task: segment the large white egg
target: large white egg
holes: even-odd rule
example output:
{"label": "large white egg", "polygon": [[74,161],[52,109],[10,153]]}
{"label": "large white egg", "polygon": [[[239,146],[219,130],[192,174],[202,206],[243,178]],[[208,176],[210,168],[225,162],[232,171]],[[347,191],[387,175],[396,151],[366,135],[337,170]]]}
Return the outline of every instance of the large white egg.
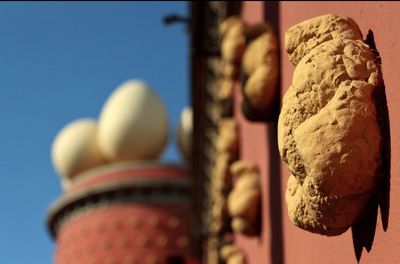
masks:
{"label": "large white egg", "polygon": [[102,165],[106,162],[104,157],[100,151],[97,140],[97,124],[95,120],[91,119],[79,119],[67,125],[59,132],[54,141],[52,147],[52,158],[53,164],[57,172],[62,176],[71,179],[80,173],[91,168]]}
{"label": "large white egg", "polygon": [[181,114],[179,126],[178,131],[178,144],[180,151],[182,155],[186,160],[190,160],[191,155],[193,127],[193,117],[192,108],[188,107],[186,107],[182,110]]}
{"label": "large white egg", "polygon": [[144,82],[137,80],[131,80],[122,84],[113,92],[104,105],[99,118],[99,142],[101,150],[109,160],[114,161],[139,160],[154,159],[158,158],[164,149],[166,145],[168,137],[168,120],[167,113],[163,104],[155,92]]}

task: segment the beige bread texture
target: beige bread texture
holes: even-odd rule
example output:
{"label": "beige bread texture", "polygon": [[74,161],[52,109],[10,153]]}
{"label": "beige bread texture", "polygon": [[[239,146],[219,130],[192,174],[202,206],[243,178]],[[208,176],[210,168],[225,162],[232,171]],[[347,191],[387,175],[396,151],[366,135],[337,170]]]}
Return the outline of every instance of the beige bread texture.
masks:
{"label": "beige bread texture", "polygon": [[264,110],[271,106],[276,92],[276,86],[278,75],[278,45],[276,37],[270,25],[265,23],[248,26],[247,29],[247,38],[250,40],[243,55],[242,68],[244,73],[248,78],[244,86],[244,93],[251,106],[258,110]]}
{"label": "beige bread texture", "polygon": [[212,172],[212,176],[213,180],[212,183],[212,187],[216,190],[223,190],[231,187],[231,176],[229,172],[229,168],[231,161],[231,156],[229,153],[223,152],[216,156],[216,159],[214,164],[214,168]]}
{"label": "beige bread texture", "polygon": [[296,67],[291,85],[284,96],[278,123],[278,144],[281,157],[288,166],[292,174],[288,181],[286,196],[289,217],[295,225],[312,232],[330,236],[341,234],[351,227],[360,216],[374,189],[381,161],[380,155],[381,137],[377,121],[376,109],[372,96],[378,85],[379,70],[374,53],[368,45],[364,43],[358,26],[352,19],[333,15],[325,15],[302,22],[286,31],[285,47],[290,59]]}
{"label": "beige bread texture", "polygon": [[234,219],[233,217],[231,224],[232,230],[233,230],[237,233],[245,234],[251,236],[256,235],[257,233],[257,229],[256,225],[249,220],[243,217],[235,217]]}
{"label": "beige bread texture", "polygon": [[259,170],[257,166],[253,163],[243,160],[239,160],[237,161],[231,165],[230,169],[231,173],[237,177],[239,177],[245,174],[258,174],[259,172]]}
{"label": "beige bread texture", "polygon": [[215,143],[216,149],[218,153],[220,153],[227,152],[232,154],[232,156],[236,155],[236,153],[238,149],[238,136],[236,132],[237,130],[237,125],[235,120],[231,118],[225,118],[219,121],[218,128],[219,134]]}
{"label": "beige bread texture", "polygon": [[249,25],[245,23],[238,17],[233,16],[226,19],[221,23],[219,30],[221,38],[221,71],[222,79],[221,83],[222,97],[229,93],[232,86],[227,80],[236,80],[239,76],[240,71],[242,70],[247,80],[244,86],[243,92],[245,96],[244,103],[251,105],[245,109],[256,109],[253,111],[264,111],[273,105],[273,100],[276,93],[276,86],[278,75],[278,45],[276,37],[271,27],[268,23],[264,23]]}
{"label": "beige bread texture", "polygon": [[228,78],[224,78],[219,81],[219,88],[217,96],[218,100],[222,101],[225,100],[229,99],[233,97],[233,87],[234,83],[233,80],[232,80]]}
{"label": "beige bread texture", "polygon": [[269,65],[273,63],[276,67],[277,59],[277,51],[278,47],[277,44],[277,40],[269,25],[265,27],[266,31],[262,33],[258,36],[250,40],[249,44],[247,45],[246,50],[243,56],[242,66],[245,74],[250,75],[260,66],[264,64]]}
{"label": "beige bread texture", "polygon": [[214,219],[214,221],[211,221],[209,228],[212,233],[219,233],[222,228],[223,228],[224,222],[223,220],[226,218],[227,214],[227,208],[226,201],[225,197],[219,195],[215,197],[212,201],[211,212],[211,219]]}
{"label": "beige bread texture", "polygon": [[273,104],[274,98],[276,94],[276,86],[278,70],[277,72],[276,62],[274,68],[269,65],[265,64],[259,66],[247,80],[244,87],[244,93],[252,106],[259,110],[262,110]]}
{"label": "beige bread texture", "polygon": [[259,210],[261,198],[261,193],[259,185],[259,171],[257,166],[253,163],[243,160],[239,160],[232,164],[230,169],[232,176],[236,178],[236,181],[234,187],[228,197],[228,211],[232,219],[231,227],[234,232],[236,232],[251,236],[256,234],[259,215]]}
{"label": "beige bread texture", "polygon": [[291,62],[295,65],[297,65],[303,57],[307,54],[314,48],[324,42],[335,40],[339,42],[347,39],[358,40],[362,40],[362,35],[358,26],[354,20],[348,17],[333,15],[329,14],[306,20],[288,29],[285,35],[285,48]]}
{"label": "beige bread texture", "polygon": [[218,121],[218,135],[214,138],[215,154],[213,166],[211,173],[210,190],[211,205],[210,208],[210,219],[209,230],[211,234],[218,235],[226,229],[226,224],[228,221],[229,217],[227,209],[227,193],[231,189],[232,181],[229,169],[232,162],[237,157],[238,145],[238,128],[236,122],[233,118],[224,118]]}
{"label": "beige bread texture", "polygon": [[223,246],[220,251],[220,255],[222,259],[223,260],[224,260],[226,264],[245,264],[245,256],[242,250],[237,246],[232,244],[228,244],[224,246]]}
{"label": "beige bread texture", "polygon": [[238,69],[237,65],[241,63],[242,56],[246,47],[245,25],[240,18],[234,16],[228,18],[221,23],[219,30],[220,35],[222,39],[221,42],[221,55],[223,63],[222,64],[222,72],[225,77],[231,78],[235,78],[238,73]]}

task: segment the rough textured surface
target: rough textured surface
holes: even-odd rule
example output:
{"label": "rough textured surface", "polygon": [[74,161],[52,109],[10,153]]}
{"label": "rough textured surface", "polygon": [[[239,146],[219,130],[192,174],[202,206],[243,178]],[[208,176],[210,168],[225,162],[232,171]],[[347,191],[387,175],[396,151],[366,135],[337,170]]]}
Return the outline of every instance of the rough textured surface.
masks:
{"label": "rough textured surface", "polygon": [[243,71],[248,78],[244,87],[244,93],[249,103],[258,110],[264,110],[270,106],[271,106],[275,93],[278,74],[278,46],[276,37],[272,29],[268,24],[263,23],[247,27],[247,36],[250,41],[243,56],[242,67]]}
{"label": "rough textured surface", "polygon": [[229,168],[231,161],[231,155],[228,153],[222,153],[218,155],[217,156],[214,164],[214,168],[212,172],[212,177],[213,179],[212,184],[213,189],[218,190],[224,190],[231,187],[231,176],[229,172]]}
{"label": "rough textured surface", "polygon": [[224,77],[219,80],[218,84],[218,89],[216,92],[216,98],[218,103],[218,107],[220,110],[220,116],[223,117],[228,117],[232,116],[233,110],[233,90],[234,82],[233,80],[229,78]]}
{"label": "rough textured surface", "polygon": [[227,210],[227,194],[230,190],[232,185],[231,180],[231,176],[229,172],[230,165],[237,155],[238,147],[237,125],[235,120],[231,118],[223,118],[218,123],[218,134],[215,138],[215,158],[211,174],[210,191],[211,201],[209,232],[214,235],[218,235],[222,233],[227,226],[229,216]]}
{"label": "rough textured surface", "polygon": [[377,87],[379,70],[376,64],[374,55],[370,48],[360,40],[361,36],[360,31],[354,21],[349,18],[327,15],[305,21],[289,29],[286,34],[286,48],[292,62],[296,65],[292,83],[284,97],[278,124],[278,143],[281,156],[292,172],[287,185],[286,200],[290,219],[298,226],[309,231],[327,235],[336,235],[344,232],[357,220],[374,189],[380,160],[380,149],[381,139],[377,122],[376,111],[371,95]]}
{"label": "rough textured surface", "polygon": [[341,41],[345,39],[362,40],[362,35],[358,26],[353,19],[347,17],[328,14],[328,15],[321,16],[309,19],[288,29],[285,35],[285,48],[291,62],[295,65],[299,63],[302,58],[314,48],[324,42],[331,40]]}
{"label": "rough textured surface", "polygon": [[256,165],[246,161],[241,160],[231,164],[231,175],[236,178],[236,181],[233,189],[228,196],[228,211],[232,218],[232,222],[231,224],[233,231],[241,233],[250,236],[257,234],[257,225],[259,218],[259,210],[261,195],[259,184],[259,171]]}
{"label": "rough textured surface", "polygon": [[239,17],[235,16],[232,16],[227,18],[220,24],[219,28],[219,32],[222,37],[224,37],[228,35],[228,34],[232,34],[231,30],[236,27],[236,30],[233,30],[233,33],[237,32],[237,28],[238,29],[241,27],[238,25],[242,25],[242,21]]}
{"label": "rough textured surface", "polygon": [[226,119],[222,119],[218,125],[219,127],[219,135],[215,144],[218,153],[227,152],[232,153],[232,155],[235,155],[238,149],[238,140],[236,131],[237,129],[237,125],[234,119],[230,118],[224,118]]}
{"label": "rough textured surface", "polygon": [[248,79],[246,83],[244,88],[244,92],[247,98],[251,105],[260,110],[264,109],[272,104],[276,93],[276,86],[278,71],[276,61],[273,68],[269,65],[265,64],[258,67]]}
{"label": "rough textured surface", "polygon": [[269,65],[277,70],[277,41],[275,36],[272,31],[267,31],[258,36],[254,39],[250,41],[243,56],[243,60],[242,64],[244,73],[250,75],[261,65],[265,64]]}
{"label": "rough textured surface", "polygon": [[225,79],[220,80],[220,83],[218,92],[217,96],[220,101],[226,100],[232,98],[233,94],[232,87],[233,89],[233,82],[232,80],[228,78],[223,78]]}
{"label": "rough textured surface", "polygon": [[230,244],[228,244],[221,248],[220,253],[222,259],[225,260],[226,264],[244,264],[245,262],[245,257],[243,251],[238,247],[234,245]]}
{"label": "rough textured surface", "polygon": [[246,189],[240,190],[234,189],[230,194],[228,199],[229,207],[229,211],[232,217],[236,216],[245,218],[250,220],[254,220],[257,214],[258,201],[260,197],[260,192],[255,189]]}
{"label": "rough textured surface", "polygon": [[228,61],[221,61],[221,76],[223,76],[223,78],[228,78],[233,80],[237,79],[238,76],[240,72],[240,69],[237,64],[226,62]]}
{"label": "rough textured surface", "polygon": [[240,61],[242,57],[245,47],[246,41],[244,33],[245,29],[245,26],[239,18],[235,17],[230,17],[221,24],[220,29],[220,34],[222,37],[221,47],[222,59],[227,62],[234,63]]}
{"label": "rough textured surface", "polygon": [[226,201],[225,197],[219,195],[215,197],[214,198],[212,202],[211,215],[211,219],[215,219],[210,224],[209,228],[212,233],[216,234],[220,233],[221,229],[223,228],[224,220],[227,216],[227,208]]}
{"label": "rough textured surface", "polygon": [[231,224],[232,230],[233,230],[238,233],[244,234],[248,236],[255,236],[259,233],[259,229],[257,225],[256,225],[251,221],[250,221],[243,217],[235,217],[234,219],[233,217]]}
{"label": "rough textured surface", "polygon": [[230,170],[231,174],[237,176],[235,177],[239,177],[244,174],[251,173],[258,173],[259,171],[257,166],[253,163],[247,162],[249,161],[240,160],[238,161],[237,161],[231,165]]}

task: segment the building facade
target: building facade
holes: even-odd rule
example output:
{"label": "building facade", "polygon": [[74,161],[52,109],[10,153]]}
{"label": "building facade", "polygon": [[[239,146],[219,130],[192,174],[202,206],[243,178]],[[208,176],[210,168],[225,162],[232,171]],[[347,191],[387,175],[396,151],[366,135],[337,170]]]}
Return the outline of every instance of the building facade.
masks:
{"label": "building facade", "polygon": [[[192,160],[189,168],[159,164],[128,164],[92,171],[73,186],[49,211],[49,230],[57,242],[55,263],[192,263],[196,262],[210,264],[223,263],[272,264],[289,263],[398,263],[400,192],[400,183],[396,177],[399,172],[400,142],[396,136],[400,122],[397,69],[400,61],[400,48],[396,41],[400,38],[400,31],[396,26],[400,20],[397,14],[400,9],[400,4],[393,2],[284,2],[249,1],[235,2],[219,1],[215,2],[191,2],[190,45],[191,88],[193,113],[193,129]],[[285,193],[290,172],[280,157],[278,149],[277,126],[282,98],[292,81],[294,68],[285,51],[285,33],[290,27],[303,21],[323,14],[332,14],[350,17],[357,22],[365,39],[369,31],[380,57],[387,103],[388,125],[383,137],[388,146],[382,154],[385,166],[378,194],[367,209],[366,215],[343,234],[329,237],[308,232],[297,227],[289,220],[285,199]],[[221,23],[231,16],[236,16],[249,25],[268,22],[277,36],[278,66],[279,71],[273,105],[269,110],[267,118],[249,118],[242,107],[244,77],[225,65],[221,51],[222,34]],[[259,177],[259,210],[257,231],[249,235],[234,231],[231,224],[233,217],[227,213],[229,195],[237,182],[228,168],[236,161],[245,161],[253,164]],[[235,76],[226,89],[222,91],[220,79],[225,75]],[[222,184],[215,180],[218,173],[227,177]],[[233,125],[223,129],[223,120],[227,120]],[[229,255],[237,258],[230,260]]]}
{"label": "building facade", "polygon": [[79,180],[75,182],[49,210],[48,219],[49,230],[56,241],[57,247],[54,258],[54,263],[149,263],[191,263],[190,244],[190,208],[188,172],[186,168],[182,166],[147,162],[129,162],[112,164],[90,170],[81,175]]}
{"label": "building facade", "polygon": [[[218,134],[217,121],[229,116],[234,119],[238,127],[238,150],[237,160],[245,160],[256,164],[260,172],[261,202],[261,232],[256,236],[248,236],[232,232],[228,227],[216,241],[212,239],[215,235],[207,230],[211,221],[204,220],[202,234],[197,236],[204,263],[223,263],[222,255],[206,257],[211,250],[220,251],[227,242],[240,248],[246,257],[246,263],[256,264],[269,263],[398,263],[396,250],[399,240],[400,225],[398,220],[399,202],[399,183],[396,178],[400,168],[396,162],[399,157],[399,141],[396,136],[398,129],[399,110],[397,88],[399,84],[396,71],[399,65],[398,45],[396,45],[400,32],[396,27],[399,19],[396,13],[400,7],[397,2],[283,2],[243,1],[239,11],[235,10],[229,15],[236,15],[249,24],[269,22],[277,35],[279,46],[279,70],[280,74],[277,86],[278,92],[277,99],[279,103],[292,81],[294,67],[289,60],[285,50],[285,33],[290,27],[307,19],[326,14],[333,14],[350,17],[358,24],[365,40],[369,31],[372,31],[376,48],[380,55],[384,83],[386,94],[390,125],[383,134],[383,139],[389,147],[382,154],[385,171],[376,199],[367,209],[366,215],[346,232],[338,236],[329,237],[308,232],[295,226],[288,217],[285,196],[287,181],[290,175],[288,168],[280,159],[277,143],[277,124],[280,106],[276,109],[272,109],[273,117],[266,121],[249,121],[241,109],[243,97],[243,79],[237,78],[233,83],[232,106],[232,115],[216,114],[206,110],[211,105],[218,104],[217,96],[213,96],[213,90],[218,86],[211,79],[218,79],[221,74],[214,70],[209,58],[208,63],[199,70],[198,61],[192,54],[193,100],[195,122],[194,131],[196,157],[193,172],[198,181],[196,190],[199,211],[204,215],[203,219],[209,219],[213,205],[210,185],[213,165],[207,155],[211,153],[216,157],[214,152],[203,147],[213,148],[212,136],[201,135],[200,131],[211,130]],[[198,78],[206,82],[200,87]],[[214,59],[221,59],[221,54],[217,54]],[[383,102],[382,107],[387,107]]]}

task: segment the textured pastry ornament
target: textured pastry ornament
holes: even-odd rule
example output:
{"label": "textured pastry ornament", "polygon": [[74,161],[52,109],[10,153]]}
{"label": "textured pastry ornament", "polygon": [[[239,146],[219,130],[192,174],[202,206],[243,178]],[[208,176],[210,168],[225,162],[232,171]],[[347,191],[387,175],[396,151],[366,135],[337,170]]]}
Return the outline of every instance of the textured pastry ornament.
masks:
{"label": "textured pastry ornament", "polygon": [[221,48],[221,52],[223,60],[230,63],[235,63],[240,62],[245,48],[246,41],[244,33],[245,33],[245,26],[241,19],[237,17],[230,17],[221,23],[220,28],[220,34],[222,37]]}
{"label": "textured pastry ornament", "polygon": [[232,158],[233,157],[237,154],[238,148],[238,140],[237,125],[235,120],[231,118],[224,118],[219,122],[218,127],[218,132],[219,132],[218,136],[216,140],[216,149],[218,153],[222,153],[225,152],[230,153]]}
{"label": "textured pastry ornament", "polygon": [[247,26],[246,34],[248,41],[247,47],[243,56],[242,65],[242,69],[246,79],[243,90],[244,96],[244,100],[242,103],[242,109],[245,115],[249,120],[256,121],[267,120],[269,117],[268,113],[273,112],[273,108],[277,93],[278,65],[278,46],[276,37],[270,25],[265,23]]}
{"label": "textured pastry ornament", "polygon": [[224,246],[223,246],[220,251],[220,255],[222,259],[223,260],[224,260],[226,264],[245,264],[245,255],[243,251],[237,246],[232,244],[228,244]]}
{"label": "textured pastry ornament", "polygon": [[228,153],[219,153],[216,157],[212,173],[212,182],[211,182],[213,189],[222,191],[223,192],[226,190],[231,188],[231,179],[229,171],[229,169],[231,161],[231,155]]}
{"label": "textured pastry ornament", "polygon": [[211,214],[209,229],[210,233],[213,234],[217,235],[224,231],[225,223],[226,220],[228,215],[227,211],[226,198],[220,195],[218,195],[214,197],[213,196],[211,210],[210,214]]}
{"label": "textured pastry ornament", "polygon": [[237,17],[233,16],[228,18],[222,22],[219,28],[219,32],[221,37],[221,50],[222,64],[221,70],[224,77],[233,79],[237,77],[239,70],[241,61],[246,45],[245,28],[245,24]]}
{"label": "textured pastry ornament", "polygon": [[215,139],[216,152],[215,159],[212,171],[211,186],[211,190],[210,194],[212,203],[211,206],[210,224],[209,229],[212,234],[219,234],[224,232],[228,226],[229,216],[227,212],[226,199],[226,193],[231,189],[231,180],[229,172],[229,168],[232,160],[237,154],[238,145],[237,126],[235,120],[231,118],[220,119],[218,126],[218,135]]}
{"label": "textured pastry ornament", "polygon": [[296,65],[291,86],[284,96],[278,124],[278,142],[280,154],[292,173],[287,184],[286,196],[289,218],[298,226],[309,231],[329,236],[342,234],[359,218],[375,187],[380,163],[380,154],[381,138],[377,121],[376,109],[372,96],[378,85],[379,70],[374,53],[369,46],[362,41],[362,36],[356,23],[350,18],[333,15],[324,15],[303,22],[290,28],[285,35],[285,47],[291,61]]}
{"label": "textured pastry ornament", "polygon": [[219,83],[219,88],[217,96],[218,100],[222,102],[226,100],[231,99],[233,95],[233,87],[234,83],[231,79],[227,78],[223,79],[221,79]]}
{"label": "textured pastry ornament", "polygon": [[259,173],[258,168],[255,164],[243,160],[235,162],[231,165],[230,170],[232,175],[236,180],[233,190],[230,193],[228,197],[228,210],[232,220],[231,226],[233,231],[241,233],[250,236],[257,235],[259,228],[260,206],[261,192],[259,186]]}
{"label": "textured pastry ornament", "polygon": [[228,117],[233,115],[233,90],[234,82],[232,79],[228,78],[223,78],[219,80],[219,87],[217,95],[217,100],[221,110],[221,114],[219,114],[223,117]]}

